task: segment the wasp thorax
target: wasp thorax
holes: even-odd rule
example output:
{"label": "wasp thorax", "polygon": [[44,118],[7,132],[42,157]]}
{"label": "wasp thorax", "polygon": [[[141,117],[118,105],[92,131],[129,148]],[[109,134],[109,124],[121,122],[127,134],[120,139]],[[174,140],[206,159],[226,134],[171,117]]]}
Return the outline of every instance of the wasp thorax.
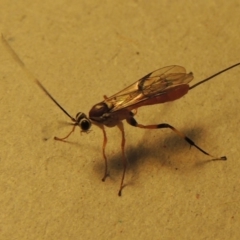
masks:
{"label": "wasp thorax", "polygon": [[84,113],[80,112],[76,114],[76,121],[78,125],[81,129],[83,131],[87,131],[89,130],[91,126],[91,122]]}
{"label": "wasp thorax", "polygon": [[99,103],[93,106],[89,113],[90,120],[91,119],[95,119],[100,117],[104,115],[102,114],[108,113],[109,111],[109,109],[106,103],[102,102],[103,103]]}

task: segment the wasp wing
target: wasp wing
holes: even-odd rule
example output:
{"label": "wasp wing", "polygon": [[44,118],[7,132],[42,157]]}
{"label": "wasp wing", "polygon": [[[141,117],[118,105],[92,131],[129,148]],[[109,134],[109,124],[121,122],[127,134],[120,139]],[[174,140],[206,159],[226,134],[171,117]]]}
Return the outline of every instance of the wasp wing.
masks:
{"label": "wasp wing", "polygon": [[193,78],[193,73],[186,73],[185,68],[176,65],[172,65],[167,67],[161,68],[148,74],[134,83],[123,90],[117,93],[110,97],[106,97],[105,101],[107,105],[112,106],[110,112],[114,112],[131,106],[131,109],[133,109],[132,106],[153,97],[166,93],[167,90],[182,84],[188,84]]}

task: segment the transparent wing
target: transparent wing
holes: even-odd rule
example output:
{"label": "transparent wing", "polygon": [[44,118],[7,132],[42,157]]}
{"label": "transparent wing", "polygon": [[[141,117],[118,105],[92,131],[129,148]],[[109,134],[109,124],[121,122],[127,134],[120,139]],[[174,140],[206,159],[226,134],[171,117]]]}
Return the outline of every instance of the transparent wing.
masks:
{"label": "transparent wing", "polygon": [[117,93],[110,97],[106,97],[104,101],[108,106],[112,106],[110,111],[113,112],[131,106],[148,99],[165,93],[168,90],[179,85],[186,84],[190,82],[193,78],[193,74],[191,72],[187,74],[185,68],[176,65],[172,65],[167,67],[161,68],[148,74],[123,90]]}

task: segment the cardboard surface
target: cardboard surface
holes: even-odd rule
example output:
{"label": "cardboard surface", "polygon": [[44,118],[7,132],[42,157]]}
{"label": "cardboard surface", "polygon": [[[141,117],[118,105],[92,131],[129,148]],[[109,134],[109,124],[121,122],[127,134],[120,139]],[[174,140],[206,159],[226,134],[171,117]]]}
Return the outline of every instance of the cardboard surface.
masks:
{"label": "cardboard surface", "polygon": [[[94,126],[89,134],[80,134],[78,128],[69,139],[70,143],[54,142],[53,137],[66,135],[72,128],[62,122],[70,121],[16,64],[2,44],[0,44],[0,76],[1,80],[0,95],[1,107],[0,130],[1,139],[0,172],[0,225],[1,239],[192,239],[239,239],[240,213],[239,203],[240,199],[239,106],[240,101],[239,90],[240,67],[236,68],[192,90],[183,98],[173,103],[139,108],[136,117],[140,123],[150,124],[167,122],[183,132],[209,153],[216,156],[227,155],[228,161],[213,161],[193,147],[189,149],[188,144],[169,130],[144,130],[125,125],[126,137],[126,152],[129,164],[122,197],[117,196],[122,172],[121,147],[121,136],[118,128],[107,128],[108,144],[106,150],[109,162],[110,177],[103,184],[104,163],[102,153],[102,134],[100,129]],[[39,1],[2,1],[0,12],[1,31],[28,68],[71,115],[81,111],[87,114],[93,105],[101,101],[104,95],[111,96],[153,70],[170,65],[177,64],[194,73],[194,83],[240,61],[239,13],[240,5],[238,1],[179,2],[175,1],[58,1],[54,3]]]}

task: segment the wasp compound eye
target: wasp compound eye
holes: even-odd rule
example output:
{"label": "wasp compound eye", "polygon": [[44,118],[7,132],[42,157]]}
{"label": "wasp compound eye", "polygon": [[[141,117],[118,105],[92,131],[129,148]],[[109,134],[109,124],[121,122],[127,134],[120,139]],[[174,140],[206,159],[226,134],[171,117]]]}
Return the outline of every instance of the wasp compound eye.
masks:
{"label": "wasp compound eye", "polygon": [[81,122],[79,124],[83,132],[84,131],[88,131],[90,129],[91,125],[91,123],[89,119],[86,118],[79,121]]}

